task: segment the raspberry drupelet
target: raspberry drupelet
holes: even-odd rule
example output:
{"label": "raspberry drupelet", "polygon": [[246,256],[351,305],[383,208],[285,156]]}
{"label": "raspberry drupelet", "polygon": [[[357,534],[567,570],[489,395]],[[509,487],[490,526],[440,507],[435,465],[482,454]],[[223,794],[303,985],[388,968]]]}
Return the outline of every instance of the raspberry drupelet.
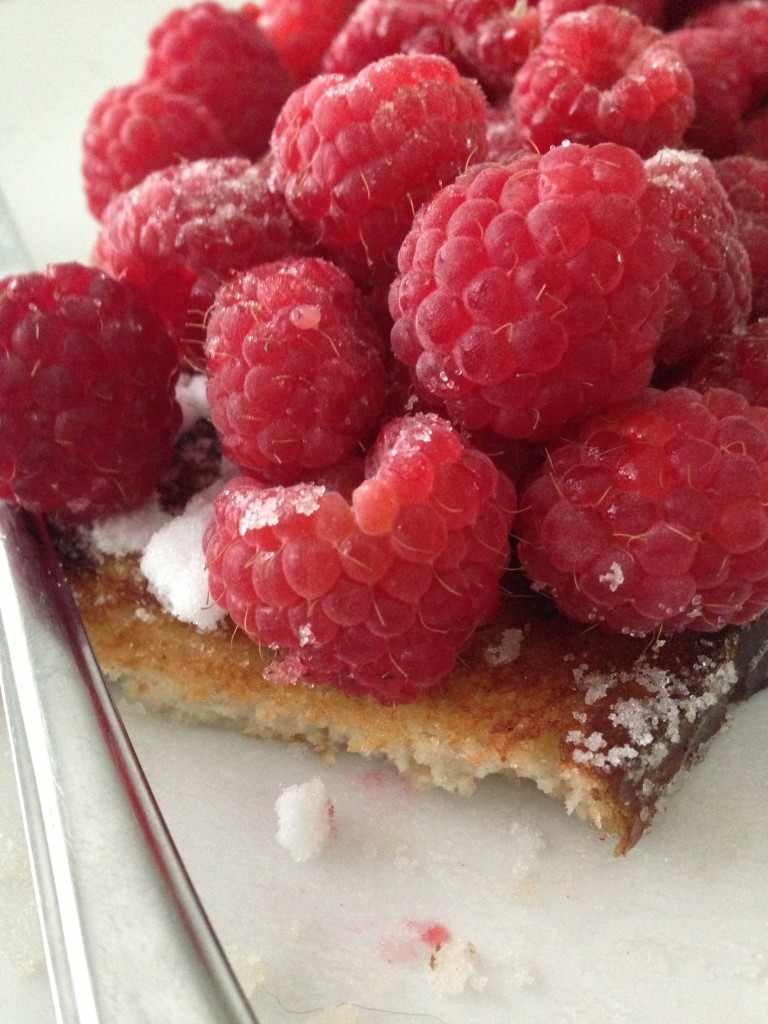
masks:
{"label": "raspberry drupelet", "polygon": [[562,15],[546,27],[537,46],[518,71],[511,94],[512,106],[521,128],[528,134],[533,145],[541,152],[566,140],[590,144],[608,140],[631,147],[646,158],[664,146],[679,146],[694,114],[693,80],[684,60],[659,29],[641,22],[635,15],[613,6],[597,4],[585,10]]}
{"label": "raspberry drupelet", "polygon": [[518,526],[520,562],[536,588],[550,594],[560,611],[577,621],[602,624],[612,630],[635,635],[676,632],[684,628],[708,632],[751,621],[768,609],[768,409],[750,406],[744,397],[724,388],[701,393],[674,387],[666,392],[651,389],[582,423],[574,439],[552,447],[542,468],[523,492]]}
{"label": "raspberry drupelet", "polygon": [[650,381],[667,301],[667,278],[674,261],[668,195],[648,180],[642,159],[628,148],[606,143],[596,146],[560,146],[543,155],[525,154],[505,166],[488,164],[472,168],[440,193],[418,213],[399,254],[399,272],[389,295],[394,324],[391,335],[394,354],[411,368],[418,394],[470,430],[490,429],[503,438],[542,440],[558,436],[566,426],[611,401],[632,396]]}
{"label": "raspberry drupelet", "polygon": [[485,153],[486,104],[479,85],[461,76],[450,61],[437,55],[395,55],[370,64],[355,76],[320,75],[290,97],[277,120],[272,138],[275,172],[292,213],[300,220],[319,229],[325,249],[357,277],[364,281],[379,270],[394,271],[397,251],[420,205],[464,169],[469,161],[482,159]]}
{"label": "raspberry drupelet", "polygon": [[279,649],[286,659],[276,670],[275,679],[305,677],[389,704],[411,700],[446,677],[478,626],[493,618],[500,597],[500,580],[509,560],[508,534],[517,505],[513,485],[484,455],[469,446],[449,423],[431,413],[390,421],[369,454],[365,474],[348,501],[341,494],[314,483],[265,489],[246,477],[233,481],[220,496],[204,541],[212,598],[223,605],[237,624],[262,645]]}
{"label": "raspberry drupelet", "polygon": [[115,197],[104,212],[93,255],[95,264],[113,276],[128,280],[142,289],[178,344],[181,361],[199,369],[203,364],[204,319],[219,285],[239,270],[304,250],[309,245],[303,230],[287,209],[284,198],[272,180],[267,159],[253,164],[245,158],[233,157],[178,164],[150,174],[134,188]]}
{"label": "raspberry drupelet", "polygon": [[30,510],[84,521],[134,507],[147,500],[168,468],[181,416],[174,390],[178,369],[175,345],[136,289],[77,263],[52,264],[43,272],[0,279],[0,500],[14,501]]}
{"label": "raspberry drupelet", "polygon": [[206,350],[211,418],[220,436],[224,453],[242,469],[252,471],[265,482],[294,483],[308,472],[330,467],[364,443],[378,421],[387,396],[388,384],[383,342],[355,284],[342,269],[318,258],[295,258],[258,266],[234,278],[218,292],[208,320]]}
{"label": "raspberry drupelet", "polygon": [[187,8],[175,8],[151,32],[143,77],[145,81],[163,83],[166,88],[194,98],[207,107],[221,125],[232,148],[253,160],[266,152],[275,118],[296,83],[281,63],[277,52],[251,14],[244,10],[229,10],[214,2],[198,2]]}

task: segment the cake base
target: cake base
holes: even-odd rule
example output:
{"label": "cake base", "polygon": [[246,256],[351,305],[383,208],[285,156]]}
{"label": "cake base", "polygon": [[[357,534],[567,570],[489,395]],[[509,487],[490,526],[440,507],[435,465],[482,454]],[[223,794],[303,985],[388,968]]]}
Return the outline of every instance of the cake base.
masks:
{"label": "cake base", "polygon": [[670,792],[724,722],[731,704],[747,698],[768,682],[768,616],[749,626],[712,635],[683,634],[657,642],[608,634],[567,621],[544,599],[527,591],[505,597],[495,623],[480,631],[448,681],[411,704],[390,706],[305,682],[279,683],[264,678],[272,659],[228,621],[205,633],[168,615],[150,594],[134,557],[104,557],[62,535],[57,544],[101,669],[129,700],[202,723],[227,724],[255,737],[307,742],[329,756],[341,751],[386,759],[416,782],[468,795],[478,779],[493,774],[528,779],[615,842],[616,853],[625,854],[645,833]]}

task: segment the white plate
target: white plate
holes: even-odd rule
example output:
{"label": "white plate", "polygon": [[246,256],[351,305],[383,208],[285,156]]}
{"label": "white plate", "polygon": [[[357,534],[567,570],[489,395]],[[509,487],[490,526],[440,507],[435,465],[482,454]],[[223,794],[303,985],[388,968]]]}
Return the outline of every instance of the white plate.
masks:
{"label": "white plate", "polygon": [[[232,732],[181,727],[151,716],[127,715],[127,724],[188,868],[264,1024],[540,1024],[723,1024],[764,1024],[768,1017],[768,752],[768,693],[740,708],[640,845],[624,859],[613,858],[610,846],[533,788],[487,781],[471,799],[412,791],[394,772],[348,757],[329,767],[307,749],[252,742]],[[0,180],[37,264],[87,256],[95,232],[80,194],[78,141],[88,110],[105,89],[137,76],[147,31],[172,5],[155,0],[116,5],[110,0],[0,0]],[[0,728],[0,1020],[23,1024],[51,1024],[53,1014],[47,990],[5,732]],[[284,786],[322,776],[335,803],[339,837],[314,860],[297,865],[276,841],[275,800]],[[461,951],[476,950],[454,993],[438,986],[430,961],[436,925],[449,931]]]}

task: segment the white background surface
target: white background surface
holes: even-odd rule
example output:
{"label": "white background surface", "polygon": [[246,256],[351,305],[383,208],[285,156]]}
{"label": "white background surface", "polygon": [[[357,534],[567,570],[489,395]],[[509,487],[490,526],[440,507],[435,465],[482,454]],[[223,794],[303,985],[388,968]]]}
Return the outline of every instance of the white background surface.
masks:
{"label": "white background surface", "polygon": [[[127,723],[179,848],[264,1024],[544,1024],[764,1024],[768,1017],[768,693],[741,707],[641,845],[623,859],[614,858],[608,845],[534,789],[490,780],[470,799],[413,791],[391,771],[350,758],[328,767],[305,748],[260,744],[228,732],[186,728],[148,716],[127,715]],[[147,30],[172,6],[159,0],[0,0],[0,181],[37,264],[87,256],[95,233],[80,192],[79,139],[89,108],[107,88],[138,76]],[[51,1024],[52,1019],[5,730],[0,727],[0,1022]],[[282,788],[321,775],[336,805],[339,837],[314,860],[298,866],[276,842],[274,803]],[[429,967],[430,947],[418,937],[420,928],[437,922],[475,949],[476,984],[455,995],[438,990]]]}

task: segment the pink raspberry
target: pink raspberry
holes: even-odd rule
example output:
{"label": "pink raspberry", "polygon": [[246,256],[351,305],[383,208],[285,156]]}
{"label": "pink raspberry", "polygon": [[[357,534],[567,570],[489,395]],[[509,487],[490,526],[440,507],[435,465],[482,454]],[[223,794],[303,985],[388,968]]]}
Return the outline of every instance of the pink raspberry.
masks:
{"label": "pink raspberry", "polygon": [[305,237],[271,178],[268,161],[252,164],[247,159],[234,157],[181,163],[151,174],[131,190],[116,197],[106,209],[93,257],[96,264],[114,277],[128,280],[143,290],[177,342],[182,360],[197,368],[203,364],[204,319],[219,285],[234,273],[258,263],[274,260],[307,247]]}
{"label": "pink raspberry", "polygon": [[647,158],[663,146],[679,146],[693,116],[693,80],[684,60],[659,29],[642,23],[635,15],[615,7],[597,4],[585,10],[560,16],[543,31],[539,45],[518,71],[510,99],[521,127],[528,133],[534,146],[541,152],[566,140],[591,144],[609,140],[631,147]]}
{"label": "pink raspberry", "polygon": [[751,406],[742,396],[724,389],[700,394],[682,387],[663,392],[649,389],[636,398],[584,421],[573,440],[551,448],[538,476],[521,495],[519,558],[535,587],[548,592],[561,612],[584,623],[600,623],[612,630],[635,635],[676,632],[684,628],[705,632],[751,621],[768,610],[768,409]]}
{"label": "pink raspberry", "polygon": [[309,472],[331,466],[364,442],[380,418],[387,392],[384,346],[356,286],[343,270],[317,258],[291,258],[280,262],[263,264],[236,277],[217,292],[208,323],[206,348],[212,420],[221,437],[223,452],[236,464],[270,482],[293,483]]}
{"label": "pink raspberry", "polygon": [[336,35],[323,58],[323,70],[327,73],[355,74],[368,64],[397,53],[406,54],[422,53],[435,54],[452,59],[455,48],[446,22],[442,0],[410,0],[405,4],[400,0],[362,0]]}
{"label": "pink raspberry", "polygon": [[768,28],[768,7],[764,0],[722,0],[707,6],[692,17],[689,23],[694,27],[700,26],[711,27],[735,34],[741,41],[744,48],[743,59],[748,73],[751,86],[750,106],[754,107],[768,99]]}
{"label": "pink raspberry", "polygon": [[498,162],[505,163],[518,156],[523,151],[531,152],[532,148],[527,137],[521,130],[508,104],[501,106],[489,107],[486,126],[487,153],[486,158],[488,162]]}
{"label": "pink raspberry", "polygon": [[292,669],[315,683],[328,683],[354,695],[368,694],[385,703],[408,702],[445,679],[478,626],[491,620],[499,602],[500,580],[509,559],[508,535],[516,505],[513,486],[484,455],[467,445],[447,422],[434,415],[418,415],[390,422],[367,458],[366,476],[353,491],[350,501],[324,486],[308,483],[265,489],[245,477],[233,482],[217,501],[215,515],[204,540],[212,597],[261,645],[279,649],[288,656],[284,676]]}
{"label": "pink raspberry", "polygon": [[668,191],[672,210],[672,229],[676,246],[675,264],[670,276],[668,303],[657,360],[668,365],[684,365],[697,356],[712,338],[729,333],[748,319],[752,303],[752,275],[748,253],[739,235],[735,213],[711,163],[705,156],[687,151],[664,149],[645,162],[649,178]]}
{"label": "pink raspberry", "polygon": [[99,219],[111,199],[141,182],[147,174],[183,160],[232,155],[233,151],[221,126],[208,109],[194,98],[171,92],[159,83],[126,85],[109,90],[92,109],[83,137],[83,175],[89,210]]}
{"label": "pink raspberry", "polygon": [[485,102],[477,84],[460,77],[453,64],[440,56],[394,55],[373,63],[354,76],[320,75],[291,96],[277,121],[272,141],[276,173],[290,209],[298,219],[321,229],[323,244],[330,254],[363,280],[382,267],[394,267],[398,248],[412,222],[414,211],[443,184],[452,180],[471,159],[481,160],[485,152]]}
{"label": "pink raspberry", "polygon": [[93,518],[135,506],[149,498],[169,464],[181,415],[173,392],[178,371],[175,347],[136,289],[77,263],[50,265],[45,272],[24,274],[0,280],[0,498],[40,513],[59,513],[73,519]]}
{"label": "pink raspberry", "polygon": [[[603,0],[608,4],[622,9],[633,14],[645,23],[656,25],[661,27],[665,17],[666,0]],[[539,0],[538,9],[542,26],[545,27],[556,18],[564,14],[584,10],[594,5],[594,0]]]}
{"label": "pink raspberry", "polygon": [[252,14],[277,51],[284,65],[293,76],[297,84],[303,84],[320,72],[323,55],[340,29],[358,4],[358,0],[322,0],[322,15],[318,16],[318,0],[261,0],[261,3],[246,3],[243,9]]}
{"label": "pink raspberry", "polygon": [[678,50],[691,74],[693,85],[694,115],[684,134],[686,148],[697,149],[712,159],[738,152],[743,119],[750,106],[752,93],[752,76],[750,66],[750,40],[730,31],[708,26],[687,26],[666,34],[667,41]]}
{"label": "pink raspberry", "polygon": [[719,179],[735,212],[737,230],[749,256],[753,279],[752,314],[755,318],[768,316],[768,161],[745,155],[736,155],[715,161],[713,165]]}
{"label": "pink raspberry", "polygon": [[511,88],[518,70],[538,44],[540,31],[539,14],[536,3],[510,3],[506,0],[442,0],[446,13],[446,19],[458,49],[482,83],[490,92],[507,93]]}
{"label": "pink raspberry", "polygon": [[175,8],[154,28],[149,38],[149,52],[144,71],[144,80],[162,83],[168,89],[195,99],[209,110],[222,126],[232,148],[255,160],[266,151],[274,121],[295,84],[269,40],[248,11],[228,10],[214,2],[198,2],[187,8]]}
{"label": "pink raspberry", "polygon": [[489,427],[502,437],[541,440],[559,436],[564,427],[614,400],[636,394],[651,378],[667,297],[667,279],[673,259],[669,201],[663,190],[648,180],[641,158],[628,148],[606,143],[591,148],[576,144],[554,148],[544,155],[527,154],[505,166],[489,164],[470,169],[420,210],[399,254],[399,272],[390,292],[393,352],[412,370],[418,392],[471,431]]}
{"label": "pink raspberry", "polygon": [[702,393],[715,388],[727,388],[741,394],[753,405],[768,406],[768,318],[760,318],[746,327],[741,327],[730,334],[714,340],[692,366],[686,378],[686,384]]}

